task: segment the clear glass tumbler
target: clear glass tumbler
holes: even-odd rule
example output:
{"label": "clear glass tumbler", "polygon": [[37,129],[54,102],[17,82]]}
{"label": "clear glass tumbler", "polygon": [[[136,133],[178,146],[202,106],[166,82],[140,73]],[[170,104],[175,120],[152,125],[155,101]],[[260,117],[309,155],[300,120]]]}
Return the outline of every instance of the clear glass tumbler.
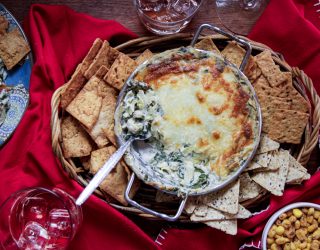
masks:
{"label": "clear glass tumbler", "polygon": [[51,190],[39,187],[19,191],[11,195],[0,207],[0,240],[2,248],[7,250],[22,249],[26,249],[30,250],[37,249],[65,249],[77,232],[82,222],[82,212],[81,207],[77,206],[73,198],[65,192],[59,189],[53,189]]}
{"label": "clear glass tumbler", "polygon": [[133,0],[135,6],[139,17],[144,26],[150,31],[158,35],[165,35],[177,33],[186,27],[189,23],[198,10],[203,0]]}

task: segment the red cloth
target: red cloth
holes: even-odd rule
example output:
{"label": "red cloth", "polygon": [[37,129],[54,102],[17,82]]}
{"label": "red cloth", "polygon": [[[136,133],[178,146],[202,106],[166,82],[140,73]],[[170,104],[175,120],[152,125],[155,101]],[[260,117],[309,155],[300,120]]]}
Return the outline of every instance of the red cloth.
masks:
{"label": "red cloth", "polygon": [[[69,78],[76,66],[85,55],[96,37],[113,41],[121,42],[137,36],[119,24],[113,21],[98,20],[83,14],[77,13],[67,7],[57,6],[32,5],[29,17],[26,23],[25,29],[30,40],[35,58],[35,63],[32,71],[30,93],[30,104],[21,122],[10,140],[0,151],[0,171],[1,175],[0,190],[0,200],[1,204],[11,193],[23,188],[36,186],[59,187],[77,197],[82,189],[80,185],[69,178],[54,155],[51,146],[51,136],[50,121],[51,111],[50,102],[53,92]],[[111,249],[155,249],[156,245],[150,237],[125,216],[98,198],[92,196],[83,207],[84,217],[83,225],[71,245],[70,249]]]}
{"label": "red cloth", "polygon": [[[83,188],[67,176],[51,149],[51,138],[50,119],[51,111],[50,102],[53,92],[67,80],[76,66],[81,60],[96,37],[109,40],[114,43],[119,43],[136,36],[114,21],[107,21],[95,19],[86,15],[77,13],[64,6],[33,5],[25,25],[25,29],[30,40],[35,58],[35,64],[32,71],[31,84],[31,99],[29,107],[17,129],[10,140],[0,151],[0,171],[2,179],[0,183],[0,203],[13,192],[25,187],[38,186],[59,187],[77,197]],[[320,183],[320,174],[318,173],[302,187],[294,188],[286,191],[284,197],[272,198],[270,209],[266,212],[240,223],[238,236],[233,237],[216,230],[206,227],[194,229],[166,229],[157,240],[163,245],[157,244],[138,226],[125,216],[94,196],[89,199],[83,206],[84,220],[82,227],[72,243],[69,249],[155,249],[159,248],[168,249],[236,249],[251,236],[259,236],[266,220],[274,211],[286,204],[298,200],[309,200],[317,196]],[[303,15],[303,2],[288,0],[279,1],[271,0],[269,6],[251,34],[252,39],[264,42],[276,50],[283,53],[290,64],[299,66],[307,72],[319,87],[319,72],[316,67],[320,64],[319,55],[319,31]]]}

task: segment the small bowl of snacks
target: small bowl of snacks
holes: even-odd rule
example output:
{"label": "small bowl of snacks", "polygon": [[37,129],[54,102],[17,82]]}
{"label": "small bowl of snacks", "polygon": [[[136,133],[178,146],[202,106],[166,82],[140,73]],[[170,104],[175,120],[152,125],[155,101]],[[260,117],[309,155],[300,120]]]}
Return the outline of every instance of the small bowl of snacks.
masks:
{"label": "small bowl of snacks", "polygon": [[263,250],[274,249],[320,249],[320,205],[314,203],[302,202],[294,203],[284,207],[277,212],[270,218],[265,227],[262,236]]}

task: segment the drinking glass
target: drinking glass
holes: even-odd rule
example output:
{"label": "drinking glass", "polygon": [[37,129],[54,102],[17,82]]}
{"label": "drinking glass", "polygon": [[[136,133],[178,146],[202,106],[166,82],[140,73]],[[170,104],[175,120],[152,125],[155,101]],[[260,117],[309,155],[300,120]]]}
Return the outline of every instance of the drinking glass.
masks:
{"label": "drinking glass", "polygon": [[139,17],[144,26],[150,31],[158,35],[165,35],[177,33],[184,29],[189,23],[199,8],[203,0],[133,0],[135,6]]}
{"label": "drinking glass", "polygon": [[74,199],[65,192],[59,189],[55,188],[51,190],[45,188],[37,187],[35,188],[30,188],[19,191],[11,195],[0,207],[0,240],[2,248],[7,250],[24,249],[32,250],[35,249],[65,249],[75,235],[82,221],[82,212],[81,207],[77,206]]}
{"label": "drinking glass", "polygon": [[248,27],[252,27],[261,15],[270,0],[215,0],[217,14],[221,22],[227,29],[236,34],[247,35],[248,31]]}

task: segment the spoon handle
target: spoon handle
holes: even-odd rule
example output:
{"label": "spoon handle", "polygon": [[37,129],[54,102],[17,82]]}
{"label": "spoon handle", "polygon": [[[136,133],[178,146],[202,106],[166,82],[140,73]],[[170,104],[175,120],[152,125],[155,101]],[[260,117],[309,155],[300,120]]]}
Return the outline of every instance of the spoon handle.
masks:
{"label": "spoon handle", "polygon": [[100,184],[106,177],[116,165],[120,160],[127,149],[130,145],[134,139],[130,139],[119,148],[100,169],[86,187],[81,193],[78,198],[77,197],[76,203],[78,206],[82,205],[89,197]]}

